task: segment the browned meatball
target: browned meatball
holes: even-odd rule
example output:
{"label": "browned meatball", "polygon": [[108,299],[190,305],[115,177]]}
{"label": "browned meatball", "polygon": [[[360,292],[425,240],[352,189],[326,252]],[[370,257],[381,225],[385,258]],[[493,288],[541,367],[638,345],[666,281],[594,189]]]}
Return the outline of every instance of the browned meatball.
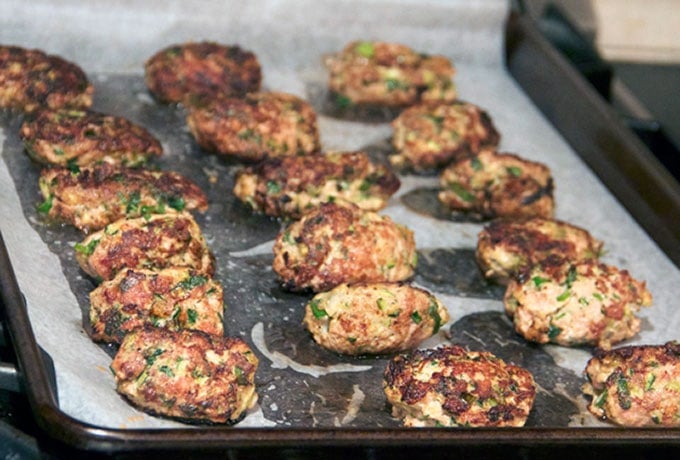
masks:
{"label": "browned meatball", "polygon": [[440,175],[440,191],[438,197],[440,202],[451,210],[476,213],[486,217],[526,217],[535,216],[549,218],[554,214],[553,181],[549,168],[541,163],[525,160],[516,155],[507,153],[497,153],[492,150],[484,149],[476,156],[452,163]]}
{"label": "browned meatball", "polygon": [[241,420],[248,409],[258,401],[254,379],[259,360],[245,342],[239,338],[221,337],[190,330],[174,331],[162,328],[146,328],[134,331],[125,337],[110,367],[115,377],[118,392],[136,407],[151,414],[171,418],[190,423],[205,423],[232,424]]}
{"label": "browned meatball", "polygon": [[223,291],[221,284],[205,275],[184,267],[170,267],[165,269],[151,270],[121,270],[113,279],[103,282],[90,293],[90,304],[89,317],[93,339],[97,341],[120,343],[126,334],[147,325],[167,328],[175,330],[188,329],[200,330],[209,334],[223,335],[223,314],[224,310]]}
{"label": "browned meatball", "polygon": [[238,173],[234,190],[235,195],[254,209],[271,216],[295,218],[300,218],[303,214],[325,202],[347,202],[352,203],[365,210],[377,211],[385,207],[389,197],[397,191],[400,185],[400,180],[391,170],[382,165],[374,164],[364,152],[333,152],[325,154],[315,154],[300,156],[289,156],[265,160]]}
{"label": "browned meatball", "polygon": [[256,161],[269,157],[306,154],[319,150],[320,144],[316,115],[310,104],[294,95],[283,93],[266,93],[251,93],[242,98],[222,98],[216,99],[207,104],[191,108],[187,117],[187,123],[198,144],[204,149],[243,160]]}
{"label": "browned meatball", "polygon": [[392,415],[403,420],[404,425],[418,427],[519,427],[524,425],[533,405],[536,393],[536,386],[532,375],[526,369],[506,363],[490,353],[469,351],[458,345],[450,345],[434,349],[416,350],[410,354],[397,356],[389,362],[384,374],[384,389],[388,402],[393,406]]}
{"label": "browned meatball", "polygon": [[571,262],[558,258],[548,259],[534,269],[522,280],[512,280],[508,285],[504,298],[505,311],[512,317],[517,332],[527,340],[540,343],[554,343],[565,346],[590,345],[608,349],[611,345],[634,336],[640,331],[640,320],[635,315],[641,307],[651,305],[652,297],[644,283],[633,278],[628,272],[592,259],[578,262]]}
{"label": "browned meatball", "polygon": [[478,236],[476,252],[477,262],[485,277],[492,279],[502,284],[506,284],[513,278],[525,278],[534,265],[540,264],[545,258],[558,256],[574,262],[587,259],[597,259],[602,251],[603,243],[592,237],[588,231],[562,221],[537,217],[516,220],[500,219],[492,222],[485,226]]}
{"label": "browned meatball", "polygon": [[121,270],[126,269],[158,269],[173,266],[188,267],[194,269],[197,273],[211,276],[214,272],[214,258],[199,227],[191,215],[185,212],[175,212],[131,219],[121,219],[86,237],[82,242],[75,245],[76,259],[83,270],[89,275],[98,280],[110,280]]}
{"label": "browned meatball", "polygon": [[607,351],[597,350],[594,357],[589,360],[585,370],[588,380],[584,387],[585,394],[593,396],[588,410],[599,418],[611,421],[619,425],[631,427],[656,426],[680,426],[680,344],[674,341],[661,345],[628,346]]}
{"label": "browned meatball", "polygon": [[327,203],[304,215],[302,219],[291,224],[278,235],[274,245],[273,269],[279,276],[285,289],[324,291],[343,283],[404,281],[412,276],[417,262],[417,255],[412,231],[386,217],[373,212],[364,211],[353,205],[342,206],[332,203]]}
{"label": "browned meatball", "polygon": [[438,332],[441,326],[449,320],[449,314],[445,306],[431,293],[404,283],[361,283],[352,285],[342,284],[326,292],[316,294],[307,305],[303,322],[317,343],[330,350],[340,353],[350,355],[391,353],[410,349]]}
{"label": "browned meatball", "polygon": [[328,88],[342,106],[360,104],[396,107],[412,105],[420,101],[453,101],[457,97],[453,79],[455,70],[449,59],[442,56],[432,56],[417,52],[402,44],[373,41],[356,41],[347,44],[342,51],[329,57],[325,62],[329,72]]}
{"label": "browned meatball", "polygon": [[102,164],[96,166],[80,168],[76,173],[67,168],[46,168],[41,172],[39,183],[41,192],[45,200],[39,207],[39,211],[55,219],[68,222],[85,231],[98,230],[111,223],[124,217],[132,218],[171,211],[196,210],[205,211],[208,207],[207,197],[195,183],[175,172],[156,171],[119,167],[108,164]]}
{"label": "browned meatball", "polygon": [[34,160],[48,165],[71,166],[85,166],[104,162],[126,166],[139,166],[152,157],[159,157],[162,153],[161,144],[148,130],[124,118],[96,112],[71,109],[63,109],[55,111],[42,111],[22,124],[20,134],[26,151]]}
{"label": "browned meatball", "polygon": [[49,55],[40,50],[22,48],[15,46],[0,46],[0,107],[13,109],[25,112],[32,112],[42,108],[55,109],[64,107],[73,108],[88,108],[92,103],[93,87],[82,69],[75,64],[53,55]]}
{"label": "browned meatball", "polygon": [[453,161],[465,158],[477,153],[484,147],[495,147],[501,138],[487,113],[474,104],[460,102],[447,102],[423,103],[407,108],[392,122],[393,134],[392,141],[396,154],[389,157],[391,163],[398,167],[407,167],[418,171],[429,170],[444,166]]}
{"label": "browned meatball", "polygon": [[238,46],[223,45],[215,42],[192,42],[170,46],[154,54],[145,64],[145,81],[151,93],[159,100],[166,103],[183,103],[187,105],[202,103],[216,97],[227,95],[241,96],[247,93],[259,90],[262,78],[260,65],[254,53],[242,49]]}

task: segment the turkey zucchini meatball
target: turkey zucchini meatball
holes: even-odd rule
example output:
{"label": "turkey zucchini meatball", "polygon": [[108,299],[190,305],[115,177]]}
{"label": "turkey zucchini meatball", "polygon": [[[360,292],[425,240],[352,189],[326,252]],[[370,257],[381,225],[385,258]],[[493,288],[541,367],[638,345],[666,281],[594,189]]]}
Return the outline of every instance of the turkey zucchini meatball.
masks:
{"label": "turkey zucchini meatball", "polygon": [[412,105],[421,101],[453,101],[457,97],[453,79],[455,70],[450,60],[442,56],[429,55],[417,52],[402,44],[376,41],[356,41],[347,44],[342,51],[328,57],[325,63],[329,73],[328,88],[340,106],[357,105],[370,105],[392,107],[402,107]]}
{"label": "turkey zucchini meatball", "polygon": [[342,284],[326,292],[316,294],[306,306],[305,315],[303,322],[318,344],[329,350],[348,355],[377,354],[391,353],[410,349],[438,332],[441,326],[449,320],[448,310],[435,296],[424,290],[402,283],[362,283],[352,285]]}
{"label": "turkey zucchini meatball", "polygon": [[619,425],[630,427],[661,426],[680,426],[680,344],[676,342],[669,342],[663,345],[629,346],[607,351],[597,350],[594,357],[589,360],[585,370],[588,380],[584,387],[584,393],[593,397],[588,410],[601,419],[609,420]]}
{"label": "turkey zucchini meatball", "polygon": [[535,267],[524,280],[512,280],[508,285],[504,298],[505,310],[513,320],[516,331],[529,341],[540,343],[554,343],[565,346],[589,345],[609,349],[611,345],[634,336],[640,331],[640,320],[635,316],[641,307],[651,305],[652,297],[644,283],[633,278],[627,271],[592,260],[570,262],[558,257]]}
{"label": "turkey zucchini meatball", "polygon": [[350,202],[365,210],[377,211],[385,207],[389,197],[397,191],[400,185],[400,180],[391,170],[384,166],[372,163],[364,152],[333,152],[325,154],[314,154],[302,156],[290,156],[265,160],[238,173],[234,189],[235,195],[255,210],[276,217],[300,218],[303,214],[325,202]]}
{"label": "turkey zucchini meatball", "polygon": [[161,143],[146,129],[124,118],[91,111],[61,109],[56,111],[42,111],[24,122],[21,127],[20,134],[26,151],[31,158],[43,164],[63,166],[79,167],[106,162],[126,166],[138,166],[145,163],[152,157],[159,157],[162,153]]}
{"label": "turkey zucchini meatball", "polygon": [[533,405],[536,393],[536,385],[530,372],[523,368],[509,364],[488,352],[469,351],[457,344],[433,349],[415,350],[411,354],[397,356],[389,362],[384,373],[383,387],[394,416],[403,420],[404,426],[421,427],[520,427],[524,425]]}
{"label": "turkey zucchini meatball", "polygon": [[223,315],[224,307],[222,285],[204,274],[199,274],[190,269],[182,267],[170,267],[158,270],[121,270],[113,279],[103,282],[90,293],[90,302],[89,317],[92,338],[97,341],[113,343],[120,343],[126,334],[147,325],[167,328],[175,330],[188,329],[200,330],[208,334],[223,335]]}
{"label": "turkey zucchini meatball", "polygon": [[500,137],[487,113],[473,104],[462,102],[436,102],[434,103],[422,103],[405,109],[391,124],[393,131],[392,141],[396,154],[389,157],[390,163],[401,168],[406,167],[418,171],[424,171],[438,168],[446,165],[453,161],[468,157],[479,152],[483,147],[494,147],[498,144]]}
{"label": "turkey zucchini meatball", "polygon": [[213,42],[191,42],[169,46],[159,51],[145,62],[145,82],[150,92],[162,103],[183,103],[187,105],[204,102],[214,98],[226,95],[242,96],[246,93],[259,90],[262,78],[260,65],[256,56],[251,52],[234,45],[225,45]]}
{"label": "turkey zucchini meatball", "polygon": [[479,266],[485,277],[506,285],[513,278],[525,279],[533,266],[539,264],[548,257],[560,256],[566,260],[577,261],[598,258],[602,251],[603,243],[593,237],[585,229],[557,220],[535,217],[521,220],[500,219],[493,221],[484,227],[477,238],[476,257]]}
{"label": "turkey zucchini meatball", "polygon": [[85,108],[90,107],[92,103],[93,87],[83,70],[75,64],[57,56],[47,54],[41,50],[27,49],[15,46],[0,46],[0,108],[7,108],[25,112],[32,112],[45,108],[49,109],[66,108]]}
{"label": "turkey zucchini meatball", "polygon": [[131,218],[169,211],[197,210],[204,211],[208,208],[207,197],[195,183],[175,172],[157,171],[119,167],[108,164],[103,164],[95,166],[80,168],[75,172],[66,167],[46,168],[41,171],[39,184],[44,200],[38,210],[54,219],[68,222],[85,231],[98,230],[119,219],[126,217]]}
{"label": "turkey zucchini meatball", "polygon": [[126,269],[160,269],[172,266],[186,267],[194,269],[196,273],[211,276],[214,272],[214,258],[199,227],[191,215],[185,212],[179,213],[173,212],[164,214],[158,214],[131,219],[121,219],[88,236],[82,242],[75,244],[75,254],[80,267],[89,275],[98,280],[110,280],[121,270]]}
{"label": "turkey zucchini meatball", "polygon": [[206,150],[248,161],[258,161],[267,157],[306,154],[319,150],[320,144],[316,115],[313,108],[305,101],[291,94],[276,92],[249,93],[243,98],[234,97],[214,99],[208,104],[191,107],[186,120],[191,133],[199,145]]}
{"label": "turkey zucchini meatball", "polygon": [[413,275],[417,260],[414,236],[410,229],[374,212],[364,211],[353,205],[340,206],[334,203],[326,203],[311,211],[279,233],[273,248],[274,254],[273,267],[285,288],[295,291],[310,289],[317,292],[325,291],[344,283],[351,284],[363,282],[392,282],[406,280]]}
{"label": "turkey zucchini meatball", "polygon": [[110,366],[116,381],[118,392],[136,407],[150,414],[179,420],[190,423],[215,424],[234,424],[244,417],[247,410],[255,405],[257,396],[254,378],[259,360],[245,342],[239,338],[221,337],[190,330],[175,331],[161,328],[146,328],[131,332],[124,339]]}
{"label": "turkey zucchini meatball", "polygon": [[440,175],[440,191],[437,198],[443,205],[454,211],[471,212],[487,218],[500,217],[510,217],[514,218],[535,216],[547,218],[552,217],[554,212],[553,181],[549,168],[543,164],[522,159],[517,155],[506,153],[498,153],[489,149],[485,149],[475,156],[452,163]]}

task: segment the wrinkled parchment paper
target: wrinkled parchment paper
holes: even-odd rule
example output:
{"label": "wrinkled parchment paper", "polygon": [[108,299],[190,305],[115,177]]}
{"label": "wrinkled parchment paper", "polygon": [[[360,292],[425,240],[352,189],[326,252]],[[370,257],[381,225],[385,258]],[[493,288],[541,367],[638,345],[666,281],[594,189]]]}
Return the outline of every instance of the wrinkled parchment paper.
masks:
{"label": "wrinkled parchment paper", "polygon": [[[261,358],[257,381],[260,402],[237,427],[399,426],[390,415],[380,388],[386,358],[344,358],[317,348],[300,324],[306,297],[281,291],[271,270],[271,244],[282,223],[251,213],[232,196],[233,176],[239,165],[202,152],[187,133],[181,108],[159,106],[147,93],[142,80],[144,60],[165,46],[190,40],[210,40],[239,45],[256,53],[263,67],[263,87],[309,98],[322,89],[326,79],[320,57],[340,49],[349,41],[362,38],[402,42],[420,51],[450,56],[457,69],[456,82],[461,98],[486,108],[503,137],[499,148],[549,165],[556,183],[556,217],[583,227],[605,242],[604,262],[628,269],[635,277],[648,281],[655,305],[642,311],[643,325],[640,335],[626,344],[660,343],[678,338],[680,315],[674,305],[680,297],[680,272],[609,193],[529,101],[503,67],[503,28],[509,5],[504,0],[379,1],[321,0],[202,1],[158,0],[143,2],[4,0],[0,14],[0,43],[42,49],[79,63],[95,85],[95,109],[127,117],[150,128],[161,140],[166,151],[158,166],[183,172],[204,187],[211,201],[210,210],[197,218],[218,261],[217,279],[225,285],[225,332],[244,338]],[[22,291],[37,341],[54,358],[61,411],[84,422],[108,428],[177,427],[179,423],[151,417],[131,407],[117,395],[109,366],[112,350],[93,344],[82,326],[88,293],[95,285],[76,267],[72,246],[83,237],[73,229],[48,226],[36,215],[38,166],[23,153],[17,135],[20,117],[4,113],[0,125],[0,228]],[[577,426],[601,424],[585,411],[586,402],[579,392],[590,350],[528,346],[513,331],[502,310],[502,290],[484,283],[476,269],[472,255],[482,223],[446,221],[416,212],[401,200],[413,190],[436,186],[436,177],[402,176],[402,187],[383,212],[414,230],[421,261],[414,282],[434,292],[448,306],[452,319],[439,334],[421,345],[427,348],[451,340],[490,351],[529,367],[543,391],[526,426]],[[362,123],[335,119],[322,114],[319,121],[324,149],[350,150],[385,145],[391,133],[388,123]]]}

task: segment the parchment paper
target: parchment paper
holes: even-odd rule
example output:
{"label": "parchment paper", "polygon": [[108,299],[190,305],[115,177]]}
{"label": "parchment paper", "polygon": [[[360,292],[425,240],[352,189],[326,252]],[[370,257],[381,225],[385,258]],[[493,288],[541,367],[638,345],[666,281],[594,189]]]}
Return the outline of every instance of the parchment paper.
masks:
{"label": "parchment paper", "polygon": [[[4,1],[0,10],[0,43],[42,49],[80,63],[95,85],[95,109],[123,116],[148,127],[162,140],[165,153],[158,166],[182,172],[203,186],[211,201],[209,212],[196,217],[219,263],[216,277],[226,288],[225,332],[247,340],[261,359],[257,378],[259,405],[235,428],[251,426],[397,426],[382,395],[380,378],[387,358],[354,359],[338,356],[318,348],[301,326],[302,308],[308,297],[281,291],[270,268],[272,241],[282,223],[252,213],[232,196],[233,175],[240,165],[200,151],[186,130],[182,108],[159,106],[147,93],[142,80],[144,60],[165,46],[189,40],[214,40],[227,44],[237,44],[256,53],[263,67],[264,87],[312,98],[326,82],[320,56],[341,49],[348,41],[361,38],[403,42],[420,51],[443,54],[454,60],[459,97],[487,109],[502,136],[500,148],[549,165],[556,183],[556,217],[583,227],[605,242],[604,262],[627,269],[636,277],[647,281],[655,304],[641,312],[643,331],[627,344],[659,343],[678,338],[680,315],[673,305],[680,296],[680,273],[533,106],[503,67],[503,28],[508,9],[506,1],[336,1],[120,1]],[[0,133],[0,228],[21,288],[26,297],[30,319],[39,344],[50,354],[55,363],[60,408],[67,414],[88,423],[109,428],[175,427],[181,424],[152,417],[133,408],[117,395],[109,366],[112,350],[92,343],[81,322],[93,282],[78,270],[71,246],[83,237],[72,228],[48,226],[36,214],[38,166],[23,153],[17,134],[21,118],[3,112]],[[542,390],[527,426],[579,426],[600,424],[584,410],[586,401],[579,393],[583,370],[592,350],[530,345],[514,334],[502,311],[502,290],[481,280],[472,256],[481,223],[448,221],[417,213],[402,200],[413,190],[436,186],[436,177],[402,176],[402,187],[383,212],[414,230],[421,260],[414,282],[434,292],[448,306],[452,319],[439,334],[421,345],[427,348],[450,340],[490,351],[531,368]],[[391,133],[387,123],[358,123],[319,115],[325,150],[383,149]]]}

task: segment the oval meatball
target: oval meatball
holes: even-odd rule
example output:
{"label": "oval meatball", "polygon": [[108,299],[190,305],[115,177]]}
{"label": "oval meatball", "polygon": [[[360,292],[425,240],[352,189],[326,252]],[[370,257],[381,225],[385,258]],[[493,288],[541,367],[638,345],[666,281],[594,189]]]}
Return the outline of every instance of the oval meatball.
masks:
{"label": "oval meatball", "polygon": [[189,423],[216,424],[234,424],[244,417],[247,410],[255,405],[257,396],[254,379],[259,360],[245,342],[239,338],[221,337],[190,330],[173,331],[161,328],[146,328],[131,332],[124,339],[110,366],[116,381],[117,391],[136,407],[150,414],[175,419]]}
{"label": "oval meatball", "polygon": [[608,350],[611,345],[634,336],[640,331],[640,320],[635,315],[641,307],[651,305],[652,297],[644,283],[633,278],[627,271],[592,260],[569,263],[558,257],[554,260],[548,259],[540,266],[536,266],[524,280],[512,280],[508,285],[504,298],[505,310],[513,320],[516,331],[529,341],[541,343],[554,343],[565,346],[592,345]]}
{"label": "oval meatball", "polygon": [[457,344],[433,349],[416,350],[409,354],[396,356],[388,364],[384,373],[383,387],[388,401],[392,406],[392,414],[403,421],[404,426],[421,427],[520,427],[524,425],[533,405],[536,393],[536,385],[530,372],[523,368],[509,364],[488,352],[469,351]]}
{"label": "oval meatball", "polygon": [[83,70],[77,65],[58,56],[50,55],[40,50],[30,49],[14,46],[0,46],[0,107],[18,110],[28,113],[43,109],[74,108],[87,108],[91,106],[94,89]]}
{"label": "oval meatball", "polygon": [[341,105],[361,104],[397,107],[412,105],[420,101],[453,101],[457,97],[453,79],[455,70],[450,60],[444,57],[417,52],[402,44],[376,41],[355,41],[346,45],[342,51],[328,57],[325,64],[329,72],[328,88]]}
{"label": "oval meatball", "polygon": [[210,276],[214,273],[214,257],[207,246],[204,236],[192,216],[185,212],[179,213],[175,212],[131,219],[122,219],[108,225],[103,229],[88,236],[81,242],[75,245],[76,258],[81,268],[89,275],[98,280],[110,280],[121,270],[126,269],[158,269],[174,266],[193,268],[198,273]]}
{"label": "oval meatball", "polygon": [[268,157],[307,154],[320,150],[320,143],[316,115],[310,104],[294,95],[283,93],[266,93],[251,93],[242,98],[218,98],[207,104],[191,108],[187,117],[187,123],[191,133],[199,145],[206,150],[248,161],[258,161]]}
{"label": "oval meatball", "polygon": [[98,230],[115,221],[124,217],[131,218],[172,211],[195,210],[205,211],[208,207],[207,197],[195,183],[175,172],[156,171],[119,167],[107,164],[96,165],[96,166],[80,168],[75,172],[67,168],[46,168],[40,173],[39,186],[45,201],[38,207],[39,211],[54,219],[68,222],[85,231]]}
{"label": "oval meatball", "polygon": [[412,231],[386,217],[370,211],[363,211],[354,205],[342,206],[332,203],[327,203],[308,213],[279,233],[275,242],[273,268],[280,278],[284,287],[294,291],[310,289],[317,292],[328,290],[342,283],[352,284],[362,282],[390,282],[406,280],[413,275],[417,259],[414,236]]}
{"label": "oval meatball", "polygon": [[630,427],[661,426],[680,426],[680,344],[676,342],[669,342],[663,345],[628,346],[607,351],[597,350],[594,357],[589,360],[585,370],[588,381],[584,386],[584,393],[593,397],[588,409],[599,418],[611,421],[619,425]]}
{"label": "oval meatball", "polygon": [[551,173],[548,167],[540,163],[525,160],[516,155],[507,153],[497,153],[492,150],[484,149],[476,156],[452,163],[440,175],[440,191],[437,198],[443,205],[454,211],[475,213],[487,218],[500,217],[510,217],[514,218],[535,216],[549,218],[554,214],[553,181]]}
{"label": "oval meatball", "polygon": [[121,270],[113,279],[103,282],[90,293],[90,302],[89,317],[92,338],[96,341],[115,343],[120,343],[126,334],[147,325],[167,328],[175,330],[188,329],[200,330],[206,333],[221,336],[223,332],[223,314],[224,310],[223,289],[221,284],[204,274],[200,274],[188,268],[177,267],[155,270]]}
{"label": "oval meatball", "polygon": [[549,257],[561,257],[566,260],[577,261],[598,258],[602,251],[603,243],[595,238],[586,230],[562,221],[537,217],[516,220],[502,219],[496,220],[485,226],[478,236],[476,251],[476,258],[479,266],[485,277],[505,285],[514,278],[524,279],[533,267]]}
{"label": "oval meatball", "polygon": [[154,97],[163,103],[183,103],[187,105],[206,102],[216,97],[235,95],[241,96],[247,93],[259,90],[262,77],[261,67],[257,58],[254,54],[235,45],[225,45],[213,42],[205,41],[171,45],[159,51],[147,60],[144,67],[146,85]]}
{"label": "oval meatball", "polygon": [[316,154],[300,156],[290,156],[265,160],[238,173],[234,189],[235,195],[255,210],[272,216],[298,219],[306,212],[326,202],[346,202],[353,203],[364,210],[377,211],[385,207],[389,197],[397,191],[400,185],[399,178],[389,169],[382,165],[374,164],[364,152],[333,152],[325,154]]}
{"label": "oval meatball", "polygon": [[393,131],[392,143],[396,153],[389,157],[390,162],[397,167],[423,171],[435,169],[477,153],[483,148],[497,146],[500,136],[487,113],[476,105],[460,101],[452,102],[422,103],[405,109],[391,124]]}
{"label": "oval meatball", "polygon": [[43,164],[63,166],[80,167],[101,163],[108,163],[133,167],[146,163],[152,157],[159,157],[162,153],[162,147],[159,141],[145,128],[121,117],[91,111],[62,109],[54,111],[42,111],[22,124],[20,134],[26,151],[31,158]]}
{"label": "oval meatball", "polygon": [[438,332],[441,326],[450,320],[447,309],[435,296],[424,290],[402,283],[362,283],[353,285],[342,284],[326,292],[316,294],[307,305],[303,322],[317,343],[330,350],[343,354],[351,355],[391,353],[410,349]]}

